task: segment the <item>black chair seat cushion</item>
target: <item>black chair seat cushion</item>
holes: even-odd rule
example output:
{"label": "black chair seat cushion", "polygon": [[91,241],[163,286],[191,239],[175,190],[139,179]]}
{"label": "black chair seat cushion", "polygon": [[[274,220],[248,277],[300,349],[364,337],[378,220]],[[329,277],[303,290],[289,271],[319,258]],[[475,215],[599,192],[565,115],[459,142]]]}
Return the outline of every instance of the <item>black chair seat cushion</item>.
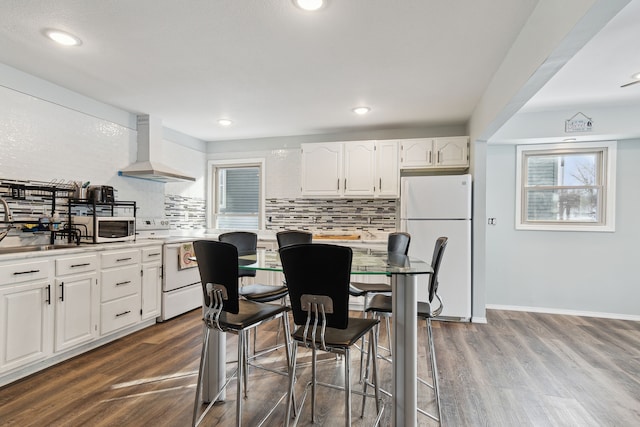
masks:
{"label": "black chair seat cushion", "polygon": [[[350,294],[354,296],[360,296],[366,293],[373,293],[392,292],[392,289],[390,285],[386,283],[371,283],[355,282],[351,282],[350,290]],[[354,295],[351,290],[354,289],[362,293],[359,295]]]}
{"label": "black chair seat cushion", "polygon": [[234,314],[223,311],[220,315],[219,322],[222,327],[235,330],[241,330],[263,321],[271,319],[281,313],[289,310],[287,306],[260,303],[246,300],[239,300],[239,312]]}
{"label": "black chair seat cushion", "polygon": [[[375,295],[371,300],[368,306],[366,311],[369,312],[392,313],[392,297],[384,295]],[[427,318],[431,316],[430,304],[427,302],[420,302],[419,300],[417,308],[417,313],[419,317]]]}
{"label": "black chair seat cushion", "polygon": [[288,293],[288,288],[285,286],[277,286],[261,284],[252,284],[243,286],[238,289],[238,294],[248,300],[258,302],[271,302],[285,297]]}
{"label": "black chair seat cushion", "polygon": [[[348,325],[346,329],[340,329],[327,327],[325,331],[325,344],[329,347],[335,347],[346,348],[355,344],[365,334],[380,322],[376,319],[348,318]],[[304,325],[299,327],[292,335],[295,340],[299,342],[303,342],[304,332]],[[321,327],[316,328],[316,343],[321,345]],[[310,329],[308,336],[312,337],[312,332]]]}

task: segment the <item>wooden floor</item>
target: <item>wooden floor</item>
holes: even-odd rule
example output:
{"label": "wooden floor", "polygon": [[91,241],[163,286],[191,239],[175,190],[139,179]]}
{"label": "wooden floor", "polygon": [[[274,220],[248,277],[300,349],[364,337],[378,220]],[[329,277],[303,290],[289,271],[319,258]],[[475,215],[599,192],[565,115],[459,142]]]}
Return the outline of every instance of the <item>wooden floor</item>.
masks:
{"label": "wooden floor", "polygon": [[[444,423],[450,426],[640,426],[640,322],[488,310],[488,324],[434,323]],[[201,322],[197,310],[151,327],[0,389],[0,425],[29,426],[190,426],[201,341]],[[286,391],[286,378],[254,369],[249,384],[249,398],[245,402],[244,425],[255,425],[265,409]],[[318,396],[318,418],[315,426],[343,425],[343,399],[340,392],[322,390]],[[233,425],[235,414],[235,389],[233,385],[226,402],[215,405],[202,425]],[[319,374],[325,381],[341,381],[342,361],[329,358],[322,362]],[[371,425],[373,418],[373,401],[367,405],[368,413],[364,420],[359,419],[360,399],[354,396],[354,425]],[[273,342],[275,328],[265,325],[261,330],[258,346]],[[266,425],[281,426],[285,408],[282,403]],[[382,387],[389,387],[389,365],[381,361]],[[309,368],[299,370],[298,389],[308,380]],[[420,346],[419,369],[426,373],[425,348]],[[391,406],[388,399],[382,425],[390,425]],[[280,353],[262,361],[266,364],[276,364],[284,359]],[[300,425],[311,425],[307,404]],[[235,356],[235,339],[229,338],[229,359]],[[357,357],[354,353],[352,374],[357,387]],[[420,424],[426,426],[435,424],[420,416]],[[426,390],[420,390],[422,404],[429,404],[425,400]]]}

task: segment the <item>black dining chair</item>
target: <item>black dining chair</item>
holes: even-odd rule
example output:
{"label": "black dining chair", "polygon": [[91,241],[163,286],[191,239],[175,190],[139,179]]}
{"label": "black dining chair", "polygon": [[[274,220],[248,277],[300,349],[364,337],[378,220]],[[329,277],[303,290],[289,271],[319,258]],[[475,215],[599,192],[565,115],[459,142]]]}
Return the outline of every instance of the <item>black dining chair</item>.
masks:
{"label": "black dining chair", "polygon": [[276,237],[279,248],[296,244],[312,243],[313,234],[309,232],[298,230],[285,230],[276,233]]}
{"label": "black dining chair", "polygon": [[[256,277],[256,271],[240,268],[238,271],[238,277],[241,285],[238,291],[241,297],[250,301],[261,302],[271,302],[279,300],[282,305],[285,305],[288,292],[287,287],[283,285],[269,285],[261,283],[253,283],[245,285],[242,281],[244,277]],[[258,235],[249,231],[231,231],[218,236],[219,241],[232,244],[238,249],[238,255],[252,255],[256,253],[258,249]],[[276,335],[276,345],[259,351],[256,350],[256,337],[254,333],[253,348],[253,357],[268,353],[281,347],[277,343],[278,338]]]}
{"label": "black dining chair", "polygon": [[[370,296],[381,293],[389,294],[392,290],[389,281],[384,282],[369,283],[363,282],[351,282],[349,290],[350,295],[356,297],[363,297],[363,311],[367,316],[367,308],[369,304],[369,300]],[[387,253],[407,255],[411,239],[410,234],[405,232],[395,232],[388,235],[387,248]],[[387,336],[388,348],[381,347],[392,355],[392,351],[389,316],[385,316],[385,324],[387,332]],[[362,380],[363,371],[362,366],[363,366],[365,342],[361,344],[361,361],[360,376]]]}
{"label": "black dining chair", "polygon": [[[344,387],[338,387],[345,391],[345,426],[351,426],[350,348],[368,332],[370,346],[367,367],[372,366],[371,372],[367,372],[363,388],[362,416],[364,412],[370,373],[372,377],[378,416],[382,412],[383,406],[379,396],[375,328],[379,321],[375,319],[353,318],[349,316],[349,295],[348,291],[352,258],[352,251],[349,247],[325,244],[301,244],[283,247],[279,252],[287,286],[289,290],[291,306],[296,327],[292,335],[294,342],[291,359],[289,396],[287,414],[292,413],[294,391],[297,351],[298,346],[310,347],[312,354],[312,377],[305,388],[302,404],[305,402],[307,393],[310,387],[312,396],[311,411],[312,422],[315,422],[315,408],[316,386],[321,385],[337,388],[338,386],[317,382],[317,350],[344,355]],[[297,409],[295,423],[297,424],[302,408]],[[289,426],[289,416],[285,422]]]}
{"label": "black dining chair", "polygon": [[[271,285],[255,283],[254,284],[242,285],[239,289],[239,294],[245,299],[258,302],[270,302],[284,299],[288,293],[286,286],[282,285]],[[257,251],[257,234],[252,232],[240,231],[222,233],[218,238],[219,241],[233,244],[238,250],[239,256],[255,254]],[[239,269],[238,278],[242,281],[242,277],[256,277],[256,270]]]}
{"label": "black dining chair", "polygon": [[[448,237],[440,237],[436,240],[431,263],[433,272],[429,279],[428,290],[428,302],[418,302],[417,311],[418,317],[426,320],[427,332],[427,342],[430,359],[431,373],[431,383],[421,378],[417,380],[434,391],[437,414],[432,414],[422,409],[418,408],[418,412],[436,421],[440,424],[442,419],[438,382],[437,368],[431,321],[434,318],[440,315],[444,307],[443,302],[437,292],[438,288],[438,275],[443,257],[448,241]],[[378,317],[382,314],[388,315],[392,313],[392,297],[380,294],[374,296],[371,300],[367,311],[373,313],[374,317]],[[434,298],[438,302],[434,304]]]}
{"label": "black dining chair", "polygon": [[[208,240],[200,240],[193,243],[202,284],[204,301],[203,307],[204,313],[203,319],[205,327],[193,415],[193,425],[197,426],[231,381],[235,376],[237,382],[236,409],[236,425],[240,427],[242,418],[242,385],[245,385],[245,398],[247,392],[246,373],[246,332],[267,321],[282,317],[286,333],[290,330],[286,306],[262,303],[239,298],[238,289],[238,250],[233,244]],[[207,361],[210,332],[214,329],[225,332],[236,333],[238,338],[238,362],[235,374],[230,376],[199,417],[201,391],[205,367],[211,362]],[[292,350],[287,347],[287,357]]]}

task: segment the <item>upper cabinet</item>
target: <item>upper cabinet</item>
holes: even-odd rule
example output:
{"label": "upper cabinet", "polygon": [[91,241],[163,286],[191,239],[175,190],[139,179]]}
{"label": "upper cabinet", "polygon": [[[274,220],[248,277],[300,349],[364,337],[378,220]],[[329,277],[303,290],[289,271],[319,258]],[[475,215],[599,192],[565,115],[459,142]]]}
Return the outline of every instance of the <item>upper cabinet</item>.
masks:
{"label": "upper cabinet", "polygon": [[352,142],[342,142],[302,144],[302,190],[302,195],[309,197],[386,197],[393,198],[399,195],[398,141],[354,141]]}
{"label": "upper cabinet", "polygon": [[466,135],[461,137],[423,138],[401,140],[401,145],[400,164],[402,169],[464,169],[469,167],[469,139]]}

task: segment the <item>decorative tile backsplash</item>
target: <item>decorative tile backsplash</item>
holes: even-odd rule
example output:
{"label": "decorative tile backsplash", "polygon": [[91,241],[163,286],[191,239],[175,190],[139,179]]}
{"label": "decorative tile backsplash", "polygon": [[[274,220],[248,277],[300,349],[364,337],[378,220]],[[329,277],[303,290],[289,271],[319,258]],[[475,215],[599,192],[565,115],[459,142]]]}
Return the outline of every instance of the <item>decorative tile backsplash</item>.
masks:
{"label": "decorative tile backsplash", "polygon": [[196,230],[206,228],[206,201],[203,199],[190,197],[186,197],[178,195],[165,195],[165,214],[170,223],[171,229],[186,230]]}
{"label": "decorative tile backsplash", "polygon": [[266,229],[276,231],[288,229],[296,229],[330,231],[347,231],[362,230],[392,232],[396,230],[396,214],[398,210],[398,201],[393,199],[267,199],[265,208],[266,220]]}

